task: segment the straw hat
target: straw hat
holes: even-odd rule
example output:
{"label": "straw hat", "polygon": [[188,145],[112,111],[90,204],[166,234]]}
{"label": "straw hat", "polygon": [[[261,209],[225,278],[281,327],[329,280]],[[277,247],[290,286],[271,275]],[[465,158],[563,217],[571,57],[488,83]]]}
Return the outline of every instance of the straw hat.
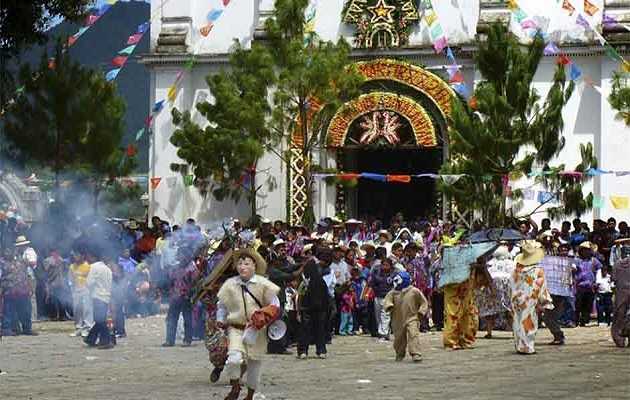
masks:
{"label": "straw hat", "polygon": [[622,244],[630,242],[630,238],[622,238],[615,240],[614,244]]}
{"label": "straw hat", "polygon": [[599,247],[595,244],[589,241],[584,241],[586,242],[582,242],[578,247],[592,250],[593,252],[597,252],[598,248]]}
{"label": "straw hat", "polygon": [[385,235],[387,239],[387,241],[391,241],[392,240],[392,236],[390,232],[384,229],[377,232],[377,233],[379,237]]}
{"label": "straw hat", "polygon": [[30,244],[31,242],[27,240],[25,236],[18,236],[16,239],[15,245],[16,247],[23,246]]}
{"label": "straw hat", "polygon": [[354,225],[361,224],[362,222],[356,219],[352,218],[345,222],[346,225]]}
{"label": "straw hat", "polygon": [[369,248],[376,249],[376,247],[373,241],[365,241],[360,247],[361,250],[364,250],[369,247]]}
{"label": "straw hat", "polygon": [[279,238],[280,239],[275,240],[272,245],[274,248],[279,246],[281,245],[285,245],[286,243],[283,239]]}
{"label": "straw hat", "polygon": [[233,255],[234,266],[236,266],[238,260],[242,257],[248,257],[254,260],[256,267],[256,274],[261,275],[265,275],[267,268],[267,263],[263,258],[257,251],[252,248],[246,248],[240,249],[235,251]]}
{"label": "straw hat", "polygon": [[541,243],[534,240],[526,240],[521,243],[521,253],[516,256],[515,261],[518,265],[519,264],[526,266],[538,264],[544,257],[544,252]]}
{"label": "straw hat", "polygon": [[304,246],[302,250],[302,254],[306,253],[308,251],[312,250],[314,246],[312,243],[309,243]]}

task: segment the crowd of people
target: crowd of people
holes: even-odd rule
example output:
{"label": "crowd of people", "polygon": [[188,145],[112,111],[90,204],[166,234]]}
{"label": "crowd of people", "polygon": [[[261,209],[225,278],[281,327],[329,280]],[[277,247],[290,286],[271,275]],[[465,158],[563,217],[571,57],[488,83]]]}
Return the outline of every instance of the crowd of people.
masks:
{"label": "crowd of people", "polygon": [[[430,330],[443,331],[444,347],[456,349],[473,347],[478,328],[485,329],[488,340],[496,329],[512,330],[517,353],[532,354],[540,316],[554,337],[552,346],[566,343],[562,328],[588,326],[596,309],[598,325],[612,326],[612,337],[617,347],[627,346],[630,293],[630,231],[626,222],[594,220],[593,229],[578,219],[563,222],[557,230],[547,218],[538,226],[532,221],[516,221],[513,228],[519,231],[519,240],[497,238],[495,245],[479,250],[467,242],[470,235],[485,228],[479,221],[470,228],[435,219],[408,221],[399,213],[387,225],[376,219],[366,220],[323,218],[312,229],[262,218],[255,227],[245,228],[237,219],[222,225],[220,233],[203,230],[192,218],[175,227],[155,216],[147,225],[131,219],[110,232],[107,241],[116,245],[107,247],[95,242],[89,229],[79,235],[69,249],[35,249],[24,235],[17,236],[13,246],[6,246],[0,265],[0,286],[3,335],[34,335],[31,320],[31,298],[35,296],[38,318],[59,320],[73,318],[76,330],[72,336],[82,337],[86,344],[109,350],[125,334],[125,318],[158,313],[160,304],[167,304],[165,347],[175,346],[180,316],[183,321],[183,346],[189,346],[194,339],[205,339],[213,369],[210,380],[216,383],[225,367],[233,387],[227,399],[238,398],[241,374],[247,373],[248,397],[254,393],[260,375],[260,353],[293,354],[299,359],[307,359],[312,345],[317,358],[326,358],[334,336],[368,335],[384,343],[391,341],[399,362],[408,354],[414,362],[421,361],[419,335]],[[465,263],[466,278],[444,286],[452,260]],[[256,335],[256,331],[276,322],[282,321],[280,334]],[[214,270],[225,267],[228,256],[233,262],[232,273]]]}

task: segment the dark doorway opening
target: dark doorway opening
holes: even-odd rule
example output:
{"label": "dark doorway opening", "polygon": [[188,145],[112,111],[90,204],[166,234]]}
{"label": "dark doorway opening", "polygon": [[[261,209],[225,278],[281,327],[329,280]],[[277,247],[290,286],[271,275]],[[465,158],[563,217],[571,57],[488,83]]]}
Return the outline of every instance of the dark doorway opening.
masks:
{"label": "dark doorway opening", "polygon": [[[347,189],[346,202],[346,210],[348,215],[365,220],[368,217],[375,217],[387,222],[398,212],[402,212],[407,220],[423,216],[428,216],[434,213],[436,209],[436,181],[432,178],[412,178],[410,183],[399,183],[381,182],[363,178],[358,180],[358,185],[353,188]],[[348,172],[386,174],[407,174],[438,173],[442,163],[441,149],[401,148],[375,148],[365,147],[353,148],[345,147],[344,152],[344,170]]]}

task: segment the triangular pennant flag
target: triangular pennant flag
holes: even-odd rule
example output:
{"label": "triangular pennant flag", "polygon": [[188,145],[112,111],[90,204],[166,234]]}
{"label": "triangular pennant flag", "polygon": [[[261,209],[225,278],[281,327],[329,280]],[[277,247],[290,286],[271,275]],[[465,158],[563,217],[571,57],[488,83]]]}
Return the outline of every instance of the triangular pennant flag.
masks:
{"label": "triangular pennant flag", "polygon": [[132,45],[120,50],[118,54],[124,54],[128,55],[132,54],[136,47],[136,45]]}
{"label": "triangular pennant flag", "polygon": [[574,63],[572,63],[570,67],[570,79],[573,81],[579,79],[582,74],[582,73],[579,67]]}
{"label": "triangular pennant flag", "polygon": [[507,2],[507,6],[509,10],[513,11],[519,8],[519,7],[516,0],[508,0]]}
{"label": "triangular pennant flag", "polygon": [[25,88],[25,86],[21,86],[17,88],[15,92],[18,95],[24,92]]}
{"label": "triangular pennant flag", "polygon": [[537,26],[535,21],[531,19],[526,19],[520,23],[522,29],[535,29]]}
{"label": "triangular pennant flag", "polygon": [[138,141],[139,141],[144,134],[145,132],[145,127],[141,127],[143,128],[139,129],[135,137],[135,140]]}
{"label": "triangular pennant flag", "polygon": [[431,26],[437,19],[437,15],[433,10],[432,12],[426,13],[425,16],[425,21],[428,26]]}
{"label": "triangular pennant flag", "polygon": [[179,82],[183,76],[184,72],[184,70],[180,70],[176,75],[175,82],[176,84],[179,83]]}
{"label": "triangular pennant flag", "polygon": [[542,191],[538,193],[538,195],[537,199],[539,203],[544,204],[542,203],[547,203],[553,200],[555,196],[553,193],[544,191]]}
{"label": "triangular pennant flag", "polygon": [[112,60],[111,64],[117,67],[122,67],[126,62],[128,58],[127,56],[117,56]]}
{"label": "triangular pennant flag", "polygon": [[153,115],[149,115],[145,120],[145,125],[146,127],[150,127],[153,121]]}
{"label": "triangular pennant flag", "polygon": [[589,29],[590,28],[590,24],[588,22],[582,15],[583,14],[579,14],[576,20],[576,23],[581,26],[585,28],[585,29]]}
{"label": "triangular pennant flag", "polygon": [[154,177],[150,179],[151,185],[151,187],[154,191],[158,187],[162,179],[161,177]]}
{"label": "triangular pennant flag", "polygon": [[167,95],[168,100],[172,102],[174,101],[176,97],[177,91],[176,85],[171,85],[168,90]]}
{"label": "triangular pennant flag", "polygon": [[153,108],[152,111],[154,113],[159,113],[163,107],[165,102],[165,100],[160,100],[160,101],[155,103]]}
{"label": "triangular pennant flag", "polygon": [[605,202],[605,201],[604,197],[596,196],[594,196],[593,199],[592,203],[592,207],[598,209],[604,208]]}
{"label": "triangular pennant flag", "polygon": [[111,81],[115,80],[117,76],[120,71],[120,68],[115,68],[117,69],[113,69],[108,72],[107,73],[105,77],[108,82]]}
{"label": "triangular pennant flag", "polygon": [[149,21],[144,23],[139,25],[137,29],[137,33],[143,34],[149,29],[150,25]]}
{"label": "triangular pennant flag", "polygon": [[231,0],[223,0],[223,4],[226,8],[227,7]]}
{"label": "triangular pennant flag", "polygon": [[222,9],[213,9],[208,13],[207,18],[208,22],[215,23],[218,18],[222,15],[223,11]]}
{"label": "triangular pennant flag", "polygon": [[135,34],[128,37],[127,45],[137,44],[141,39],[142,38],[142,34]]}
{"label": "triangular pennant flag", "polygon": [[436,53],[441,53],[444,49],[448,45],[446,37],[442,36],[434,42],[433,46],[435,50]]}
{"label": "triangular pennant flag", "polygon": [[626,196],[610,196],[610,200],[614,209],[628,209],[630,204],[629,203],[629,198]]}
{"label": "triangular pennant flag", "polygon": [[520,24],[521,22],[527,18],[527,16],[525,12],[521,9],[520,8],[513,12],[514,19],[515,17],[516,22]]}
{"label": "triangular pennant flag", "polygon": [[368,173],[362,173],[361,176],[363,178],[373,180],[375,181],[386,182],[386,176],[382,174]]}
{"label": "triangular pennant flag", "polygon": [[623,59],[615,49],[611,46],[607,44],[603,47],[605,47],[605,52],[607,56],[617,61],[623,60]]}
{"label": "triangular pennant flag", "polygon": [[584,11],[590,16],[594,16],[599,10],[599,8],[597,7],[592,3],[587,0],[584,0]]}
{"label": "triangular pennant flag", "polygon": [[126,149],[126,154],[128,157],[132,157],[136,155],[137,153],[137,149],[134,144],[129,144]]}
{"label": "triangular pennant flag", "polygon": [[451,175],[440,175],[440,176],[444,183],[448,185],[452,185],[456,183],[456,182],[465,175],[462,174],[455,174]]}
{"label": "triangular pennant flag", "polygon": [[447,69],[447,73],[449,77],[449,80],[459,71],[459,67],[456,65],[450,65],[445,69]]}
{"label": "triangular pennant flag", "polygon": [[567,56],[564,54],[560,54],[557,59],[557,64],[559,64],[565,66],[570,64],[571,63],[571,59]]}
{"label": "triangular pennant flag", "polygon": [[338,174],[337,177],[342,180],[351,180],[356,179],[360,177],[360,174],[354,173],[345,173],[343,174]]}
{"label": "triangular pennant flag", "polygon": [[575,9],[571,4],[569,0],[563,0],[562,8],[570,13],[568,14],[572,16],[575,10]]}
{"label": "triangular pennant flag", "polygon": [[470,98],[471,93],[469,88],[468,87],[465,83],[456,83],[458,84],[453,84],[452,87],[456,92],[466,99]]}
{"label": "triangular pennant flag", "polygon": [[79,37],[85,33],[89,28],[88,26],[83,26],[85,27],[82,27],[72,36]]}
{"label": "triangular pennant flag", "polygon": [[209,23],[201,28],[200,29],[200,34],[205,37],[207,37],[211,31],[214,25],[211,23]]}
{"label": "triangular pennant flag", "polygon": [[469,100],[468,99],[468,104],[471,109],[475,110],[479,107],[478,106],[477,100],[475,96],[471,96]]}
{"label": "triangular pennant flag", "polygon": [[458,83],[463,83],[464,81],[464,77],[461,71],[457,71],[449,80],[450,85],[451,84]]}
{"label": "triangular pennant flag", "polygon": [[626,73],[630,73],[630,62],[623,60],[622,64],[621,65],[622,71]]}
{"label": "triangular pennant flag", "polygon": [[558,48],[553,42],[550,42],[545,46],[544,51],[544,55],[548,56],[555,55],[559,53],[559,49]]}
{"label": "triangular pennant flag", "polygon": [[410,183],[411,181],[411,176],[409,175],[387,175],[386,178],[387,182],[406,183]]}
{"label": "triangular pennant flag", "polygon": [[431,37],[433,38],[437,38],[443,36],[443,30],[440,24],[435,24],[431,29]]}
{"label": "triangular pennant flag", "polygon": [[194,176],[192,175],[186,175],[183,177],[184,185],[188,187],[189,186],[193,185],[194,180]]}
{"label": "triangular pennant flag", "polygon": [[89,26],[94,24],[94,23],[101,17],[96,15],[90,14],[92,15],[88,15],[87,19],[85,24]]}
{"label": "triangular pennant flag", "polygon": [[97,14],[99,16],[101,16],[107,12],[111,7],[111,5],[109,4],[104,4],[98,9]]}
{"label": "triangular pennant flag", "polygon": [[78,38],[79,37],[73,36],[69,36],[67,42],[67,46],[69,47],[73,45],[74,45]]}
{"label": "triangular pennant flag", "polygon": [[448,47],[446,53],[447,58],[451,64],[456,64],[456,60],[453,52],[450,47]]}
{"label": "triangular pennant flag", "polygon": [[191,69],[194,67],[196,61],[195,60],[194,56],[193,56],[186,62],[185,67],[185,68],[190,70]]}
{"label": "triangular pennant flag", "polygon": [[618,24],[617,20],[611,16],[607,14],[604,14],[602,18],[602,22],[605,28],[611,28]]}

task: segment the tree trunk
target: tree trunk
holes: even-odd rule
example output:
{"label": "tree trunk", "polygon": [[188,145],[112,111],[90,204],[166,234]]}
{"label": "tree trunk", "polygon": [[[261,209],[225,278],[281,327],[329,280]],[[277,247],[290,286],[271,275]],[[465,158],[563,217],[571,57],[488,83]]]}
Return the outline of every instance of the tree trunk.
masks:
{"label": "tree trunk", "polygon": [[249,220],[250,227],[257,223],[257,206],[256,202],[257,198],[257,187],[255,179],[256,173],[257,164],[254,164],[254,167],[248,171],[249,176],[250,180],[250,186],[249,191],[248,198],[250,205],[250,222]]}

